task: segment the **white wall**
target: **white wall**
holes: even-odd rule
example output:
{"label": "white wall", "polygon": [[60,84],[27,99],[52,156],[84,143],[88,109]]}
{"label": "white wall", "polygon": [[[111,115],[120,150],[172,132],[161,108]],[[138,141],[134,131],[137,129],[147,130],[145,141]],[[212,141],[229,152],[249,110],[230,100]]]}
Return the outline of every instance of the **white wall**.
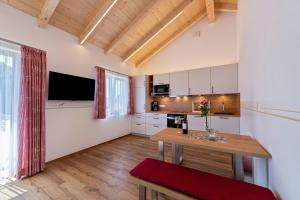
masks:
{"label": "white wall", "polygon": [[234,63],[236,63],[236,52],[237,46],[236,41],[236,13],[231,13],[217,12],[217,19],[215,23],[208,24],[207,18],[202,19],[179,37],[168,46],[157,54],[140,68],[142,74],[151,74],[176,71],[219,65]]}
{"label": "white wall", "polygon": [[251,134],[255,136],[271,154],[272,158],[269,164],[270,186],[283,200],[296,200],[300,199],[300,192],[299,188],[300,178],[300,158],[299,154],[300,150],[300,94],[299,89],[300,81],[299,77],[300,73],[300,62],[299,58],[300,40],[299,12],[300,6],[300,2],[293,0],[263,0],[241,0],[239,3],[239,30],[240,34],[239,71],[239,83],[241,95],[242,112],[241,113],[241,132],[247,134]]}
{"label": "white wall", "polygon": [[[95,72],[94,65],[103,66],[110,69],[128,74],[133,74],[135,69],[133,65],[122,63],[120,58],[115,56],[108,56],[104,55],[102,50],[92,45],[86,44],[82,46],[78,44],[78,39],[75,37],[52,26],[43,29],[37,28],[36,19],[30,16],[0,2],[0,38],[4,38],[38,48],[47,51],[47,60],[48,70],[51,70],[86,77],[95,78]],[[70,102],[66,101],[64,107],[82,107],[80,108],[72,108],[50,109],[46,109],[46,160],[48,161],[71,153],[112,139],[129,133],[130,127],[130,120],[126,117],[122,119],[104,120],[95,120],[92,118],[93,114],[93,102]],[[47,107],[56,108],[58,104],[62,102],[47,102]]]}

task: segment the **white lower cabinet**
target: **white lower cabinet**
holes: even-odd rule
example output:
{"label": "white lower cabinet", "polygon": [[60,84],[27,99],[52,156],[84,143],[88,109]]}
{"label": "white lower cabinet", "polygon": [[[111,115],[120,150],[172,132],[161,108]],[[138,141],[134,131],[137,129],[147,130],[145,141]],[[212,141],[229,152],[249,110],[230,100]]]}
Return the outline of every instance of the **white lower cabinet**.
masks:
{"label": "white lower cabinet", "polygon": [[228,133],[234,133],[239,134],[240,132],[240,119],[239,117],[221,116],[211,116],[211,128],[215,129],[216,131]]}
{"label": "white lower cabinet", "polygon": [[146,118],[145,113],[140,113],[142,114],[136,114],[131,117],[131,132],[133,133],[140,134],[144,134],[142,135],[146,134]]}
{"label": "white lower cabinet", "polygon": [[[219,132],[231,133],[235,133],[239,134],[240,130],[240,119],[239,117],[221,116],[208,116],[208,127],[213,129]],[[201,117],[200,115],[189,115],[187,116],[188,122],[188,128],[191,130],[197,130],[204,131],[205,129],[205,117]]]}
{"label": "white lower cabinet", "polygon": [[146,113],[146,134],[148,135],[152,135],[166,128],[167,128],[167,114],[157,113]]}
{"label": "white lower cabinet", "polygon": [[[187,116],[188,124],[188,129],[191,130],[197,130],[204,131],[206,129],[205,126],[205,117],[201,117],[200,115],[189,115]],[[210,124],[210,118],[208,115],[208,124]]]}
{"label": "white lower cabinet", "polygon": [[137,114],[136,114],[131,117],[131,132],[136,134],[151,135],[152,135],[166,128],[167,128],[167,114],[159,113],[141,113]]}
{"label": "white lower cabinet", "polygon": [[161,131],[166,128],[168,127],[163,125],[162,125],[146,124],[146,134],[149,135],[153,135],[160,131]]}

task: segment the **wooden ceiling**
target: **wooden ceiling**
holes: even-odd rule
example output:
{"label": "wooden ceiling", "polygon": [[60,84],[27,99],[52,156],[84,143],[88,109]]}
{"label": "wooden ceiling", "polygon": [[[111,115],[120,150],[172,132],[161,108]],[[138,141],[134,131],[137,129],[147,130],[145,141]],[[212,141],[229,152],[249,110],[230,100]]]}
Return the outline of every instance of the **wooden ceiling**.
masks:
{"label": "wooden ceiling", "polygon": [[47,28],[47,23],[55,26],[78,37],[78,43],[89,42],[103,49],[107,53],[115,54],[122,57],[123,61],[130,60],[138,66],[142,64],[170,43],[191,26],[203,18],[207,15],[209,23],[213,23],[217,19],[215,13],[217,11],[233,12],[237,10],[237,0],[0,0],[5,3],[33,16],[37,18],[37,26],[43,28]]}

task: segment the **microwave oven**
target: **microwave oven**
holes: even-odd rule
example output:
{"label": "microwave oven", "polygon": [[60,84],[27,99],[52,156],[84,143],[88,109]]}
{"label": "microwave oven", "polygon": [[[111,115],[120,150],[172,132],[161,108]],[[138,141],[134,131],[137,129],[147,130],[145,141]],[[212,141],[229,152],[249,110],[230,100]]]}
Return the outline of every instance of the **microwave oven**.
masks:
{"label": "microwave oven", "polygon": [[168,96],[169,94],[169,84],[162,84],[160,85],[154,85],[153,88],[153,96]]}

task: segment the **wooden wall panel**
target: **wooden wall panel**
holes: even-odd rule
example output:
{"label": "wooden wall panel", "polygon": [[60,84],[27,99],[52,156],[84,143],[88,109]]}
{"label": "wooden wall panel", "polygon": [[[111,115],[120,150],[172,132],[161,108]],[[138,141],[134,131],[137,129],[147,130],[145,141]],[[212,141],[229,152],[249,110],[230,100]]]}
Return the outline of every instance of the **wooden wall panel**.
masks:
{"label": "wooden wall panel", "polygon": [[[116,4],[95,30],[88,39],[89,42],[103,49],[107,47],[110,42],[138,15],[151,0],[118,0]],[[135,63],[139,64],[146,61],[157,52],[166,46],[192,25],[196,21],[202,19],[205,14],[205,0],[195,0],[184,10],[182,15],[177,18],[135,54],[130,60]],[[78,37],[83,30],[106,0],[61,0],[52,17],[49,23],[61,29]],[[113,49],[112,53],[122,57],[128,52],[152,30],[159,23],[180,4],[185,0],[161,0],[137,25],[132,28],[121,42]],[[0,0],[0,1],[35,17],[39,15],[45,0]],[[237,9],[237,0],[215,0],[215,9],[221,11],[233,11]]]}
{"label": "wooden wall panel", "polygon": [[204,12],[205,8],[205,1],[203,0],[194,0],[184,11],[182,15],[179,17],[166,28],[158,35],[147,45],[143,48],[134,56],[131,59],[132,62],[139,64],[145,59],[155,52],[160,48],[163,43],[169,40],[175,36],[178,30],[182,27],[183,27],[187,26],[186,22],[190,23],[195,20],[196,17]]}
{"label": "wooden wall panel", "polygon": [[50,24],[52,24],[76,36],[79,36],[83,30],[90,21],[95,15],[99,9],[103,4],[104,0],[75,0],[77,1],[71,0],[62,0],[56,9],[56,10],[53,16],[50,21]]}

